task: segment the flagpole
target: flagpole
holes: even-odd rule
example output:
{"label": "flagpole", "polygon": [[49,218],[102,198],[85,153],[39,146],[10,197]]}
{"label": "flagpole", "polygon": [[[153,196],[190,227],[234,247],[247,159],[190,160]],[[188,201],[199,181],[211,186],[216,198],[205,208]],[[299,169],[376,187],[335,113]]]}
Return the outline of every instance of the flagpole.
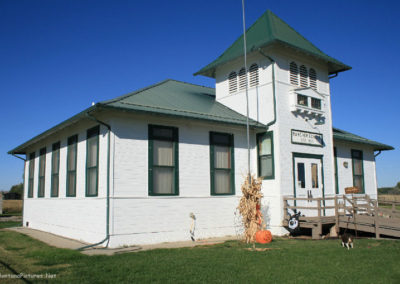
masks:
{"label": "flagpole", "polygon": [[246,35],[245,14],[245,5],[244,0],[242,0],[242,8],[243,24],[243,28],[244,56],[245,74],[246,82],[245,86],[246,100],[246,123],[247,143],[247,158],[248,162],[247,169],[248,174],[249,184],[251,183],[250,168],[250,145],[249,124],[249,107],[248,90],[248,86],[247,65],[247,50]]}

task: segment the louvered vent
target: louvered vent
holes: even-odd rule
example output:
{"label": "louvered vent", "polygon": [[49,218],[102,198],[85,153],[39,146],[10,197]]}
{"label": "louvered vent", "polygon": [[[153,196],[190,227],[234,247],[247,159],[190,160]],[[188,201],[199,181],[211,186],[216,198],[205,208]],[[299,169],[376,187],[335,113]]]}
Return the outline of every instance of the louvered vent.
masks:
{"label": "louvered vent", "polygon": [[256,64],[252,64],[250,67],[249,71],[250,75],[250,87],[258,86],[259,82],[258,65]]}
{"label": "louvered vent", "polygon": [[300,86],[303,87],[307,87],[308,85],[308,75],[307,68],[303,65],[301,65],[300,70]]}
{"label": "louvered vent", "polygon": [[296,63],[295,62],[291,62],[290,65],[290,80],[291,84],[296,85],[298,85],[298,68]]}
{"label": "louvered vent", "polygon": [[237,90],[237,73],[233,71],[229,75],[229,93],[235,93]]}
{"label": "louvered vent", "polygon": [[242,90],[246,88],[246,72],[245,68],[241,68],[243,69],[240,69],[239,74],[239,90]]}
{"label": "louvered vent", "polygon": [[309,71],[310,87],[314,89],[315,91],[317,88],[317,77],[316,72],[312,67]]}

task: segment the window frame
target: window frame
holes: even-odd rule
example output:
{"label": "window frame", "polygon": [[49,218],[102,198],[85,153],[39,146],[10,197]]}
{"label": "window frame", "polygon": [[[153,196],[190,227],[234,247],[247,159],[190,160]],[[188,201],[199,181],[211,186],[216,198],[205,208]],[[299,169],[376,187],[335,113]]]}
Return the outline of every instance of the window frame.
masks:
{"label": "window frame", "polygon": [[[148,196],[179,196],[179,131],[177,127],[158,125],[149,124],[148,127]],[[174,189],[173,193],[166,193],[166,194],[154,192],[153,175],[153,167],[168,167],[173,168],[174,181],[173,183]],[[160,166],[154,165],[154,154],[153,150],[154,146],[154,140],[162,141],[166,141],[173,142],[174,166]],[[154,129],[165,129],[172,130],[172,138],[168,138],[154,135],[153,132]]]}
{"label": "window frame", "polygon": [[308,72],[309,80],[309,85],[312,89],[317,90],[318,87],[317,82],[317,73],[315,69],[313,68],[309,68]]}
{"label": "window frame", "polygon": [[311,108],[319,110],[322,110],[322,100],[318,98],[312,97],[311,98]]}
{"label": "window frame", "polygon": [[[363,152],[362,150],[352,149],[351,150],[352,165],[352,169],[353,187],[357,186],[355,184],[355,177],[362,177],[362,188],[360,193],[364,194],[365,192],[365,184],[364,169],[364,165]],[[360,175],[355,175],[355,165],[354,161],[356,160],[360,160],[361,162],[361,166],[362,174]],[[355,153],[360,153],[360,158],[355,157]]]}
{"label": "window frame", "polygon": [[259,67],[257,63],[252,63],[249,69],[249,88],[257,87],[259,84]]}
{"label": "window frame", "polygon": [[[245,67],[242,67],[237,74],[238,74],[238,91],[242,91],[246,89],[246,85],[247,87],[248,85],[247,79],[248,81],[247,75],[248,77],[247,73],[248,73]],[[243,83],[244,81],[244,85]]]}
{"label": "window frame", "polygon": [[36,154],[35,152],[31,152],[29,156],[29,160],[28,179],[28,187],[27,198],[33,198],[34,196],[34,192],[33,194],[34,188],[34,181],[35,163]]}
{"label": "window frame", "polygon": [[[258,177],[262,177],[263,180],[268,180],[275,179],[275,173],[274,148],[274,144],[273,131],[268,131],[270,132],[266,132],[258,133],[256,134],[257,152],[257,167],[258,165],[257,171]],[[265,136],[271,139],[271,153],[270,155],[272,159],[272,174],[269,176],[261,176],[261,161],[260,156],[261,158],[260,151],[259,142],[263,137],[264,136]],[[268,155],[261,155],[264,156],[270,156]]]}
{"label": "window frame", "polygon": [[289,81],[291,85],[295,86],[299,86],[299,68],[296,62],[292,61],[289,64]]}
{"label": "window frame", "polygon": [[233,94],[237,92],[238,90],[238,76],[236,71],[233,71],[229,73],[228,78],[228,88],[229,94]]}
{"label": "window frame", "polygon": [[[96,126],[91,128],[87,130],[86,143],[86,162],[85,181],[86,185],[85,196],[88,197],[97,197],[98,195],[99,175],[99,146],[100,126],[98,125]],[[89,157],[88,144],[89,146],[88,139],[95,137],[96,137],[97,147],[97,155],[96,166],[94,166],[88,167]],[[96,190],[94,194],[89,194],[89,190],[88,185],[89,187],[88,176],[88,171],[96,167]]]}
{"label": "window frame", "polygon": [[[76,188],[77,174],[76,176],[77,168],[77,164],[78,144],[78,134],[68,137],[67,142],[67,159],[66,178],[66,197],[76,197]],[[69,170],[69,155],[71,150],[71,146],[75,146],[75,155],[74,159],[75,165],[75,170]],[[74,190],[74,194],[70,194],[68,190],[69,188],[69,174],[73,172],[74,174],[75,172]]]}
{"label": "window frame", "polygon": [[[235,195],[235,169],[234,146],[234,135],[227,133],[209,131],[210,157],[210,196],[214,196]],[[214,157],[215,151],[214,153],[215,146],[219,146],[230,147],[230,155],[231,165],[230,169],[217,168],[223,170],[230,170],[230,184],[231,188],[229,193],[215,193],[215,164]],[[215,142],[213,140],[213,135],[221,135],[228,136],[230,142],[227,144]]]}
{"label": "window frame", "polygon": [[335,174],[335,188],[336,194],[339,194],[339,190],[338,175],[338,162],[337,157],[338,159],[337,152],[337,147],[334,147],[334,158]]}
{"label": "window frame", "polygon": [[[46,197],[45,196],[45,185],[46,167],[46,154],[47,150],[46,147],[44,147],[39,150],[39,160],[38,179],[38,188],[37,197],[40,198]],[[43,160],[44,165],[43,174],[41,171],[41,164]],[[42,184],[43,184],[43,191],[42,193],[40,189]]]}
{"label": "window frame", "polygon": [[[59,186],[60,182],[59,181],[60,163],[60,142],[55,142],[57,143],[53,143],[52,148],[51,168],[51,177],[50,192],[50,196],[53,197],[58,197],[59,195]],[[57,151],[58,159],[57,158],[58,163],[57,168],[58,169],[57,173],[54,173],[54,157],[55,151]],[[58,180],[57,186],[57,190],[56,194],[54,194],[53,181],[55,176],[57,176]]]}

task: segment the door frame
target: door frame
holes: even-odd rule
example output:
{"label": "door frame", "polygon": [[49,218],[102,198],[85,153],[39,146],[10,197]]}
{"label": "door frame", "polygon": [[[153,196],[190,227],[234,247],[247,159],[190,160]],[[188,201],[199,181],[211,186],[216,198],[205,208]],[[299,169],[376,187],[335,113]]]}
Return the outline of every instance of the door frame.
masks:
{"label": "door frame", "polygon": [[[324,172],[323,155],[310,154],[304,153],[292,152],[292,165],[293,185],[293,196],[296,197],[296,184],[295,169],[296,171],[295,162],[295,158],[308,158],[319,159],[321,162],[321,169],[322,189],[322,196],[324,199],[325,195],[325,187],[324,176]],[[294,200],[294,206],[296,206],[296,200]],[[323,200],[323,203],[325,207],[325,200]]]}

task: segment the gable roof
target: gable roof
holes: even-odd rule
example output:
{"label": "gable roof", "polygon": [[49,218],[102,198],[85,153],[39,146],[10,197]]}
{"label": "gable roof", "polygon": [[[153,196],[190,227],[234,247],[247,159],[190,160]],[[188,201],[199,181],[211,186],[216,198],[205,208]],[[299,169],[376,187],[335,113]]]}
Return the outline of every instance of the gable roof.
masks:
{"label": "gable roof", "polygon": [[[98,105],[104,108],[111,108],[142,112],[148,112],[166,115],[170,115],[194,119],[201,119],[216,122],[233,124],[245,126],[247,117],[229,108],[215,100],[215,89],[174,80],[169,79],[148,87],[108,101],[100,102]],[[266,126],[249,118],[249,126],[259,128],[265,128]]]}
{"label": "gable roof", "polygon": [[[150,86],[111,100],[100,102],[88,108],[33,138],[8,152],[8,154],[25,154],[25,149],[31,145],[66,127],[71,125],[82,119],[87,118],[87,115],[103,109],[112,109],[126,111],[164,115],[215,122],[242,126],[246,126],[246,117],[216,101],[215,98],[215,89],[169,79]],[[249,118],[249,124],[250,128],[266,129],[265,125]]]}
{"label": "gable roof", "polygon": [[394,150],[393,146],[388,145],[368,139],[349,132],[344,131],[337,128],[333,128],[333,136],[334,140],[339,140],[351,142],[373,146],[374,150],[378,151],[385,150]]}
{"label": "gable roof", "polygon": [[[249,53],[257,50],[260,48],[276,44],[284,45],[317,58],[326,62],[328,65],[329,74],[348,70],[352,68],[327,55],[306,39],[281,19],[268,9],[246,32],[246,36],[247,52]],[[241,35],[224,53],[215,60],[194,74],[195,75],[202,75],[215,78],[215,71],[216,67],[241,56],[243,56],[243,35]]]}

